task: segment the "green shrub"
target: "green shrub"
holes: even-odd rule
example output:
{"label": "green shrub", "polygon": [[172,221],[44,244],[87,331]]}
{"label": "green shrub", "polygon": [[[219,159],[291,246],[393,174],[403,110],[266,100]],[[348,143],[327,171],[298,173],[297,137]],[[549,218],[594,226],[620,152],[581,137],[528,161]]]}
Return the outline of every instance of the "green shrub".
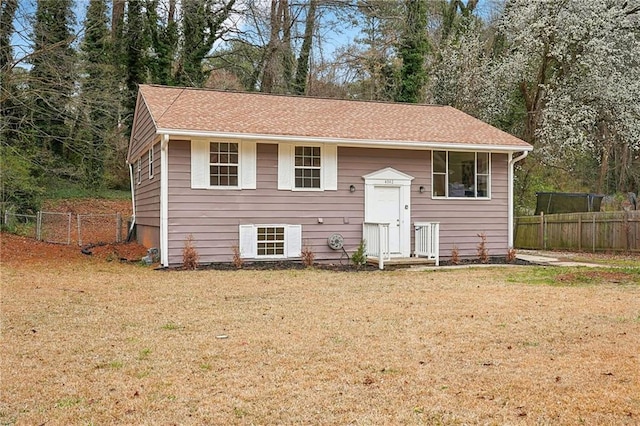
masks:
{"label": "green shrub", "polygon": [[351,261],[356,267],[360,267],[364,265],[366,263],[367,259],[365,249],[365,241],[363,240],[362,239],[358,247],[351,257]]}

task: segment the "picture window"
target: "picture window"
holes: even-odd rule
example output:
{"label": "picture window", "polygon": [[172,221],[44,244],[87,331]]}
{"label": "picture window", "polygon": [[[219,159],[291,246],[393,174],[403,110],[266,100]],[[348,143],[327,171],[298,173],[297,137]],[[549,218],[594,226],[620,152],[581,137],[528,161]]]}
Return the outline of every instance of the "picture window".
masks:
{"label": "picture window", "polygon": [[433,166],[432,179],[432,191],[433,197],[461,198],[488,198],[490,181],[490,154],[485,152],[433,151],[432,162]]}

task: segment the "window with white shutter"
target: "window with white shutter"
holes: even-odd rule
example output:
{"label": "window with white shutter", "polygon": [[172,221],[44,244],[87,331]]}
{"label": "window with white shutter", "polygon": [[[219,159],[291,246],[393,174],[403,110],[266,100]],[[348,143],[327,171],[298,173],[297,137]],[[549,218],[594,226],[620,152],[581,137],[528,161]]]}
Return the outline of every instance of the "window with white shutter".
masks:
{"label": "window with white shutter", "polygon": [[191,187],[195,189],[256,189],[256,175],[257,147],[255,142],[249,141],[228,142],[204,140],[191,140]]}
{"label": "window with white shutter", "polygon": [[239,181],[239,143],[215,142],[209,143],[209,186],[216,187],[238,187]]}
{"label": "window with white shutter", "polygon": [[266,259],[289,258],[295,258],[300,257],[302,244],[302,232],[301,225],[272,224],[256,225],[239,225],[239,245],[241,257],[246,258]]}
{"label": "window with white shutter", "polygon": [[279,143],[278,148],[278,190],[314,191],[337,190],[337,146],[333,144],[305,144]]}

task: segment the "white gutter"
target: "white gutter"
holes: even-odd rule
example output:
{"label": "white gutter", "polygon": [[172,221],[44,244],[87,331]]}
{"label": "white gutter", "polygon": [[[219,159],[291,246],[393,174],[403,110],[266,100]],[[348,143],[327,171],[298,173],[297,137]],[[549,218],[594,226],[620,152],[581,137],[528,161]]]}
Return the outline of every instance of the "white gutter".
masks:
{"label": "white gutter", "polygon": [[514,245],[514,180],[514,164],[522,160],[527,156],[529,151],[524,151],[522,154],[515,158],[513,158],[513,153],[509,153],[508,172],[508,243],[508,248],[512,249]]}
{"label": "white gutter", "polygon": [[169,134],[162,134],[161,139],[161,143],[160,158],[161,162],[160,175],[160,256],[162,265],[165,267],[169,267],[168,244],[168,183],[169,179],[168,166],[168,150]]}
{"label": "white gutter", "polygon": [[130,162],[129,164],[130,184],[131,189],[132,207],[132,220],[131,225],[128,231],[127,238],[130,235],[135,225],[136,213],[135,193],[135,189],[133,171],[133,166]]}
{"label": "white gutter", "polygon": [[364,140],[343,138],[313,137],[284,135],[250,134],[226,132],[193,131],[187,130],[164,129],[157,129],[157,134],[191,138],[196,137],[209,138],[238,139],[281,142],[331,143],[343,146],[366,147],[382,147],[416,149],[422,148],[428,149],[504,152],[513,152],[530,151],[533,147],[524,147],[521,145],[499,145],[477,144],[454,143],[407,141],[381,140]]}

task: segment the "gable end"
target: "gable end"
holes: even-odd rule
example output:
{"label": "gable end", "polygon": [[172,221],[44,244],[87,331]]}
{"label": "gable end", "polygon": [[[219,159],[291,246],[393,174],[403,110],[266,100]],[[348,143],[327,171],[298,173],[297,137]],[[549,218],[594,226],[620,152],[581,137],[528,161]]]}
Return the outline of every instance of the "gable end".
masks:
{"label": "gable end", "polygon": [[143,153],[148,149],[157,137],[157,127],[147,104],[140,90],[137,99],[127,157],[127,163],[131,164]]}

